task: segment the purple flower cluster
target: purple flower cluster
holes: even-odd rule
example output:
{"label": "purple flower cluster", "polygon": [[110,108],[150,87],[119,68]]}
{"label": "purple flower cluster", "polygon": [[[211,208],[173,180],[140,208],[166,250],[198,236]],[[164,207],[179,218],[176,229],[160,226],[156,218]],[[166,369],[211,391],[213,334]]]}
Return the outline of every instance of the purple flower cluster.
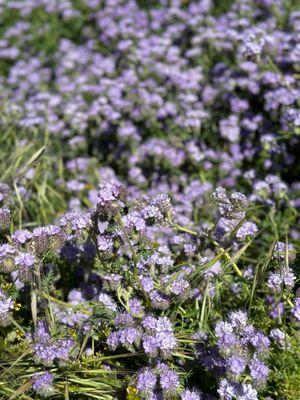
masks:
{"label": "purple flower cluster", "polygon": [[[249,324],[247,314],[242,311],[235,311],[230,314],[228,320],[219,322],[215,328],[216,344],[216,348],[207,348],[205,344],[198,346],[198,352],[200,360],[207,368],[217,371],[222,375],[227,377],[220,382],[218,391],[222,399],[227,399],[238,398],[243,399],[249,397],[243,397],[249,392],[250,399],[257,399],[257,389],[266,383],[269,373],[269,369],[265,362],[268,355],[270,344],[270,339],[260,331],[255,329],[253,325]],[[251,384],[245,385],[242,382],[246,375]]]}
{"label": "purple flower cluster", "polygon": [[147,315],[141,319],[141,314],[139,320],[135,320],[133,317],[138,317],[137,313],[130,310],[128,314],[122,314],[118,315],[115,321],[116,325],[123,328],[112,332],[108,337],[107,342],[110,347],[114,349],[119,345],[123,345],[127,347],[132,351],[135,351],[131,345],[135,345],[136,350],[140,346],[150,359],[159,355],[164,358],[168,358],[177,346],[177,341],[174,335],[172,325],[170,321],[167,317],[156,317],[149,315]]}
{"label": "purple flower cluster", "polygon": [[39,395],[43,397],[47,397],[52,395],[54,391],[53,384],[53,379],[54,379],[53,375],[49,372],[45,372],[43,373],[36,373],[33,378],[32,387],[35,392]]}
{"label": "purple flower cluster", "polygon": [[34,358],[37,363],[40,363],[46,366],[52,366],[55,360],[62,364],[69,360],[70,352],[71,352],[75,345],[74,341],[71,339],[61,339],[54,341],[51,336],[48,327],[44,321],[39,321],[35,332],[33,338],[33,342],[32,347],[34,354]]}
{"label": "purple flower cluster", "polygon": [[137,376],[137,388],[141,394],[143,399],[154,399],[159,398],[155,396],[159,395],[161,389],[163,396],[174,396],[178,390],[179,386],[179,378],[177,373],[169,368],[166,364],[159,362],[155,368],[146,368],[139,372]]}
{"label": "purple flower cluster", "polygon": [[[0,52],[1,132],[7,132],[0,144],[0,174],[5,183],[0,183],[0,325],[7,353],[30,346],[25,362],[31,362],[32,390],[39,396],[63,396],[61,389],[79,366],[86,371],[95,367],[98,356],[108,362],[102,366],[120,378],[119,392],[111,395],[124,397],[124,383],[133,385],[138,397],[147,400],[199,400],[219,397],[225,400],[257,400],[266,387],[271,369],[274,387],[265,390],[283,398],[279,390],[290,386],[280,381],[277,361],[282,352],[289,359],[300,314],[296,261],[298,257],[300,192],[298,154],[300,135],[300,82],[300,15],[289,2],[278,0],[233,0],[227,5],[208,0],[161,0],[152,2],[133,0],[27,0],[19,1],[0,1],[1,25]],[[89,398],[89,387],[79,390],[83,380],[80,368],[81,379],[70,381],[70,398],[80,393]],[[125,379],[117,372],[123,369],[130,372]]]}

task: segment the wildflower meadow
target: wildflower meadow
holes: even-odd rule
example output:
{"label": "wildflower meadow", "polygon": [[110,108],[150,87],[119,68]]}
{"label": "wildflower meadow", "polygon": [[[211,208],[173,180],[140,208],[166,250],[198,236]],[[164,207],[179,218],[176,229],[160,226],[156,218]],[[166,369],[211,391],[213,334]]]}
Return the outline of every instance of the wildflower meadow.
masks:
{"label": "wildflower meadow", "polygon": [[0,0],[0,400],[94,400],[300,400],[300,162],[300,0]]}

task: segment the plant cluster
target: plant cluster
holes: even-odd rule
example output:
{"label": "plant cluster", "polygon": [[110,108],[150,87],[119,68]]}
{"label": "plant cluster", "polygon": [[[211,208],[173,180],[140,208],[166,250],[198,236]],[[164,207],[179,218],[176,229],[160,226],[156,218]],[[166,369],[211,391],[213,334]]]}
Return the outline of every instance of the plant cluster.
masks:
{"label": "plant cluster", "polygon": [[300,397],[299,329],[300,313],[299,273],[299,222],[300,190],[298,154],[300,133],[300,9],[293,0],[239,0],[219,2],[211,0],[165,0],[144,2],[137,0],[9,0],[0,3],[0,92],[0,395],[2,399],[52,399],[203,400],[294,400]]}

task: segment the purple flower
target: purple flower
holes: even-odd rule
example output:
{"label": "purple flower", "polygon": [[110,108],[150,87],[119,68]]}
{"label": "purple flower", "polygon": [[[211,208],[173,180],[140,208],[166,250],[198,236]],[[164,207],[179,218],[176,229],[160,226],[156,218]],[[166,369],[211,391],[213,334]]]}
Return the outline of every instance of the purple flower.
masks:
{"label": "purple flower", "polygon": [[155,388],[157,380],[156,376],[150,368],[147,368],[142,371],[138,373],[137,380],[137,389],[143,393],[145,395],[150,395],[153,391]]}
{"label": "purple flower", "polygon": [[16,245],[22,245],[29,241],[32,237],[32,233],[29,231],[25,229],[26,230],[18,230],[14,232],[11,236],[11,237],[13,241]]}
{"label": "purple flower", "polygon": [[12,299],[8,296],[0,289],[0,326],[2,326],[4,327],[10,324],[10,314],[14,307],[14,303]]}
{"label": "purple flower", "polygon": [[145,222],[146,220],[147,225],[151,225],[158,224],[162,222],[164,218],[163,214],[161,213],[158,207],[151,205],[147,205],[141,212],[143,218]]}
{"label": "purple flower", "polygon": [[292,311],[293,316],[299,321],[300,321],[300,297],[298,297],[295,299],[295,303],[294,306],[291,311]]}
{"label": "purple flower", "polygon": [[120,333],[118,332],[111,332],[108,337],[106,341],[106,342],[110,348],[112,348],[114,350],[117,348],[120,343]]}
{"label": "purple flower", "polygon": [[256,357],[254,357],[251,361],[249,367],[250,365],[250,374],[254,381],[257,385],[263,384],[266,382],[269,372],[269,368],[260,360]]}
{"label": "purple flower", "polygon": [[283,280],[281,274],[277,273],[271,273],[269,277],[268,276],[267,286],[274,292],[279,292],[282,290]]}
{"label": "purple flower", "polygon": [[110,296],[105,293],[100,293],[98,296],[98,301],[103,304],[103,306],[107,308],[108,310],[115,311],[117,310],[117,305],[114,300],[113,300],[111,296]]}
{"label": "purple flower", "polygon": [[159,309],[164,310],[168,309],[169,305],[170,305],[170,301],[168,296],[156,290],[154,290],[150,292],[150,295],[151,303],[155,309]]}
{"label": "purple flower", "polygon": [[246,313],[242,311],[238,311],[230,313],[229,318],[230,323],[234,329],[238,329],[240,330],[246,327],[248,321],[248,317]]}
{"label": "purple flower", "polygon": [[283,315],[285,311],[284,303],[280,301],[278,302],[273,304],[271,309],[269,313],[270,317],[274,319],[281,318]]}
{"label": "purple flower", "polygon": [[161,331],[163,332],[159,332],[155,335],[157,343],[157,347],[165,354],[167,355],[173,350],[177,347],[177,340],[174,335],[175,334],[167,332],[165,331]]}
{"label": "purple flower", "polygon": [[179,385],[179,378],[176,372],[169,369],[166,369],[161,372],[160,377],[160,384],[164,392],[170,393],[174,393],[178,387]]}
{"label": "purple flower", "polygon": [[146,354],[147,354],[152,357],[153,357],[157,354],[158,348],[158,342],[156,336],[152,336],[144,335],[143,338],[143,348]]}
{"label": "purple flower", "polygon": [[242,226],[237,230],[236,237],[241,240],[246,240],[244,239],[248,236],[254,236],[258,229],[255,223],[254,223],[247,221],[245,222],[244,222]]}
{"label": "purple flower", "polygon": [[242,400],[258,400],[257,391],[249,384],[245,384],[243,383],[239,391],[240,392],[238,397],[237,398],[237,399]]}
{"label": "purple flower", "polygon": [[173,329],[171,321],[166,317],[159,317],[156,322],[155,329],[156,332],[159,333],[164,333],[162,332],[168,333],[172,333]]}
{"label": "purple flower", "polygon": [[238,340],[234,333],[234,330],[231,324],[222,321],[218,323],[215,329],[215,333],[217,337],[218,341],[218,345],[220,348],[225,350],[237,344]]}
{"label": "purple flower", "polygon": [[130,313],[135,316],[142,316],[144,312],[144,308],[140,300],[136,298],[132,298],[134,299],[130,299],[128,303],[129,307]]}
{"label": "purple flower", "polygon": [[154,287],[154,283],[152,278],[149,276],[143,276],[140,278],[140,282],[142,287],[144,291],[148,293],[152,291]]}
{"label": "purple flower", "polygon": [[115,325],[118,327],[123,327],[130,326],[134,325],[134,321],[133,316],[126,312],[121,312],[123,313],[118,313],[116,317],[115,318]]}
{"label": "purple flower", "polygon": [[145,316],[142,321],[142,326],[147,330],[151,332],[155,332],[156,328],[157,320],[155,317],[151,316]]}
{"label": "purple flower", "polygon": [[171,201],[169,196],[164,194],[160,194],[162,195],[158,195],[155,199],[152,200],[151,204],[159,209],[159,210],[164,217],[165,217],[170,213],[172,212],[172,206]]}
{"label": "purple flower", "polygon": [[39,395],[45,397],[50,396],[54,391],[53,385],[53,381],[54,377],[53,377],[52,373],[48,372],[34,374],[32,383],[32,387],[35,392]]}
{"label": "purple flower", "polygon": [[182,278],[178,277],[172,283],[170,287],[170,292],[176,295],[181,296],[185,295],[188,291],[190,287],[188,281]]}
{"label": "purple flower", "polygon": [[262,353],[267,352],[270,345],[270,341],[267,336],[260,332],[256,332],[250,339],[251,344],[254,346],[257,352]]}
{"label": "purple flower", "polygon": [[281,330],[277,328],[275,328],[270,331],[270,338],[274,340],[282,349],[285,349],[287,346],[287,341],[286,334]]}
{"label": "purple flower", "polygon": [[131,345],[138,342],[141,336],[140,332],[135,328],[131,327],[129,327],[124,329],[119,332],[119,339],[120,343],[126,346],[127,345]]}
{"label": "purple flower", "polygon": [[232,115],[227,119],[225,119],[221,120],[219,125],[220,131],[221,136],[231,142],[236,142],[239,140],[240,134],[240,130],[238,118],[236,115]]}
{"label": "purple flower", "polygon": [[15,258],[15,263],[18,267],[18,275],[20,280],[23,281],[27,281],[30,277],[30,273],[33,269],[36,262],[35,258],[32,254],[28,253],[19,253]]}
{"label": "purple flower", "polygon": [[231,400],[236,396],[237,392],[235,385],[231,383],[226,379],[222,379],[219,384],[218,392],[222,400]]}
{"label": "purple flower", "polygon": [[140,233],[144,233],[146,226],[145,220],[143,214],[141,217],[141,214],[135,211],[133,211],[124,217],[123,216],[123,221],[124,225],[128,231],[130,231],[134,229],[138,232]]}
{"label": "purple flower", "polygon": [[83,213],[79,211],[69,211],[62,216],[59,221],[60,223],[60,227],[62,227],[65,231],[69,230],[78,232],[83,230],[87,228],[91,225],[91,217],[89,213]]}
{"label": "purple flower", "polygon": [[35,332],[34,337],[33,349],[35,361],[44,365],[49,366],[53,365],[54,361],[64,362],[68,360],[71,352],[75,345],[75,342],[71,339],[61,339],[55,342],[51,337],[47,324],[43,321],[39,321]]}
{"label": "purple flower", "polygon": [[227,364],[229,368],[229,369],[233,374],[238,375],[242,374],[244,371],[246,367],[246,360],[242,357],[238,355],[233,355],[227,360]]}
{"label": "purple flower", "polygon": [[109,255],[113,253],[113,250],[114,242],[112,237],[108,235],[99,235],[97,238],[97,242],[98,248],[101,254],[102,254],[105,256]]}
{"label": "purple flower", "polygon": [[184,391],[181,395],[181,400],[201,400],[201,394],[199,392],[192,390],[194,391],[188,390],[184,390]]}

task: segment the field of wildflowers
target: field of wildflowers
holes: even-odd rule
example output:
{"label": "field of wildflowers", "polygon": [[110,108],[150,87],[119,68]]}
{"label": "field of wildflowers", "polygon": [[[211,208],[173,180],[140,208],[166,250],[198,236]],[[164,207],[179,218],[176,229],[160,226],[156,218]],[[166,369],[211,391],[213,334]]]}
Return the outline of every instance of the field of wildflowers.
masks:
{"label": "field of wildflowers", "polygon": [[47,397],[54,400],[300,400],[300,228],[300,2],[294,0],[0,0],[0,400],[35,400]]}

